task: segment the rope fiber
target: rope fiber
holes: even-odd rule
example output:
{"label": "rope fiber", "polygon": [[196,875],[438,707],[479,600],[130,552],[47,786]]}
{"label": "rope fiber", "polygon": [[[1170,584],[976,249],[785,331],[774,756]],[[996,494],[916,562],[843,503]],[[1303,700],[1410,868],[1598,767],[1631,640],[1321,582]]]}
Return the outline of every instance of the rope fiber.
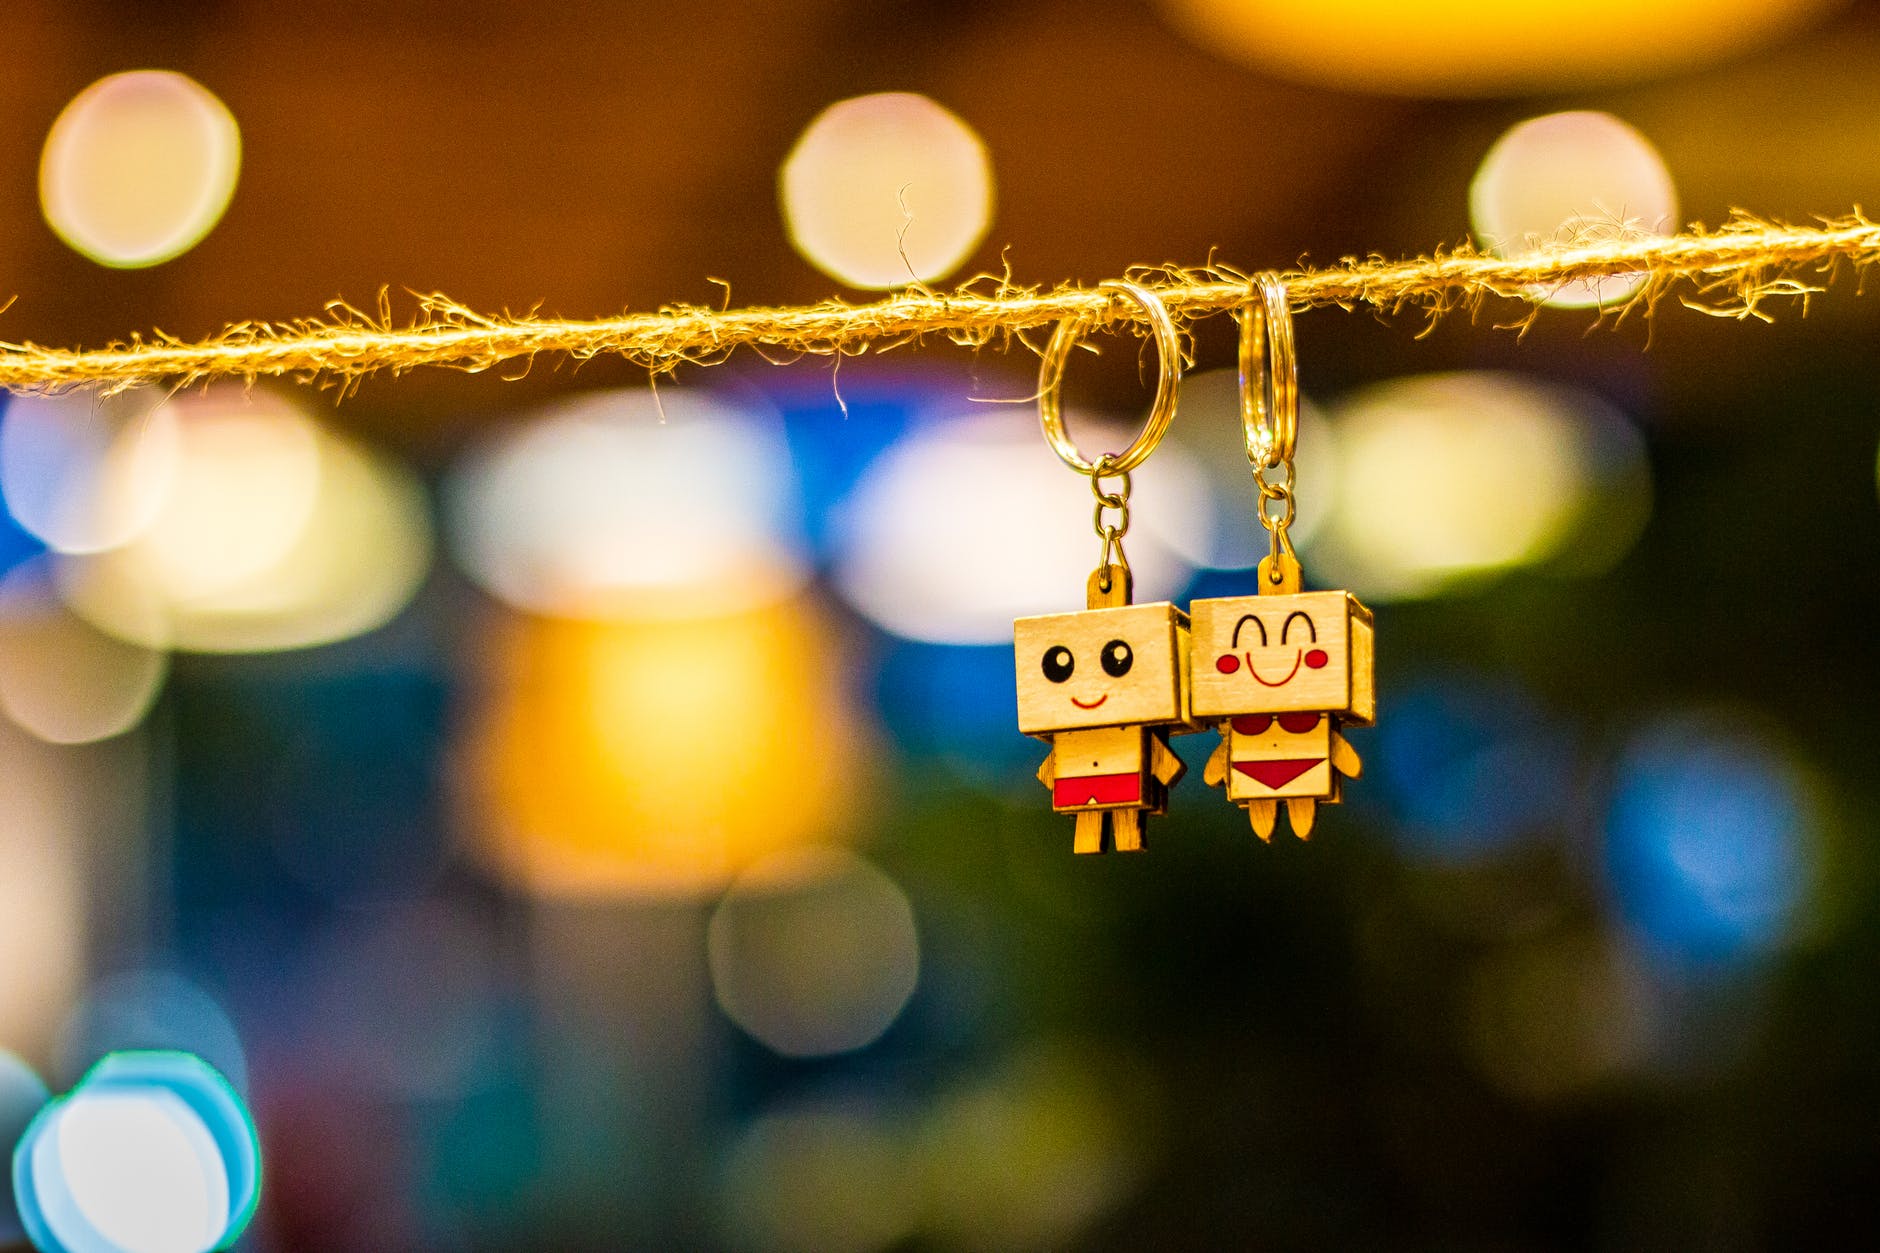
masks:
{"label": "rope fiber", "polygon": [[[1093,288],[1020,286],[997,276],[983,276],[948,292],[918,286],[867,304],[831,299],[807,306],[714,309],[686,304],[592,321],[478,313],[440,295],[419,296],[416,316],[398,325],[385,294],[375,315],[336,301],[319,316],[282,323],[240,322],[201,342],[185,342],[157,332],[89,351],[0,342],[0,387],[17,392],[51,392],[91,386],[110,393],[146,383],[182,387],[211,380],[282,376],[344,389],[371,373],[437,367],[473,372],[504,366],[521,369],[542,355],[577,360],[613,354],[659,375],[687,363],[712,364],[745,347],[774,359],[880,351],[935,336],[972,347],[1011,339],[1071,316],[1117,330],[1140,320],[1136,304]],[[1638,288],[1598,312],[1616,321],[1635,311],[1650,316],[1669,295],[1688,308],[1716,316],[1770,320],[1767,304],[1782,297],[1802,300],[1880,260],[1880,227],[1856,211],[1803,228],[1738,213],[1714,231],[1697,227],[1676,236],[1585,241],[1502,258],[1466,245],[1415,259],[1347,258],[1331,266],[1281,271],[1293,309],[1368,307],[1386,314],[1421,313],[1430,325],[1453,311],[1476,313],[1492,299],[1522,300],[1529,307],[1516,324],[1526,326],[1549,293],[1583,280],[1643,275]],[[1257,299],[1251,277],[1222,264],[1137,268],[1128,277],[1155,290],[1184,325]]]}

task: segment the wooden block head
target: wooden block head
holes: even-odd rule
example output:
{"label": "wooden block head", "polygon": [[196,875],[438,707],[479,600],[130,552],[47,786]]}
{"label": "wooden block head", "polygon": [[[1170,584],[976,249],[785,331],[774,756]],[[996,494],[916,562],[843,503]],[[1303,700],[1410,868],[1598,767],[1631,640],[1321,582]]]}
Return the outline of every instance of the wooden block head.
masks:
{"label": "wooden block head", "polygon": [[1206,718],[1312,710],[1338,714],[1347,722],[1367,725],[1375,716],[1373,628],[1371,612],[1346,591],[1321,592],[1199,600],[1193,603],[1191,697],[1194,716]]}
{"label": "wooden block head", "polygon": [[1017,619],[1014,626],[1019,730],[1032,735],[1095,727],[1187,722],[1188,619],[1168,602]]}

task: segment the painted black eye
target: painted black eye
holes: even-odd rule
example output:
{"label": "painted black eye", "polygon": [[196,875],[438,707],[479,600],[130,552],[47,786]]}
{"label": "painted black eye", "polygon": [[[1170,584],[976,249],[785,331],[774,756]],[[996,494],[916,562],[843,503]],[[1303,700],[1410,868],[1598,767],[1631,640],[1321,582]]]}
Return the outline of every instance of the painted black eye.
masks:
{"label": "painted black eye", "polygon": [[1105,645],[1100,656],[1101,665],[1104,671],[1113,677],[1120,678],[1129,671],[1133,663],[1133,652],[1127,643],[1117,638]]}
{"label": "painted black eye", "polygon": [[1042,670],[1046,678],[1053,683],[1062,683],[1072,675],[1075,663],[1073,655],[1067,647],[1060,645],[1046,651],[1042,660]]}

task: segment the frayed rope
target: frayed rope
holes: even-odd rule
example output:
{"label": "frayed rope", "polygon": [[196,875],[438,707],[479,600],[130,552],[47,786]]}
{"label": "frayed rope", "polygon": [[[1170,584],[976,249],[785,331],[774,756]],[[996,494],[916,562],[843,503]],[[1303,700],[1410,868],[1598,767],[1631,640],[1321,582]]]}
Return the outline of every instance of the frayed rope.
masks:
{"label": "frayed rope", "polygon": [[[94,350],[62,350],[26,343],[0,343],[0,389],[45,393],[91,386],[112,393],[147,383],[181,387],[212,380],[284,377],[346,389],[369,373],[438,367],[474,372],[505,366],[522,370],[542,355],[579,361],[614,354],[657,375],[687,364],[712,364],[745,347],[773,360],[879,351],[937,336],[970,348],[1006,341],[1070,316],[1118,329],[1142,316],[1133,303],[1093,288],[1021,286],[998,276],[982,276],[948,292],[920,286],[862,305],[834,299],[807,306],[717,310],[688,304],[591,321],[477,313],[440,295],[419,296],[417,316],[400,326],[383,295],[375,315],[336,301],[321,316],[282,323],[239,323],[202,342],[186,342],[158,333]],[[1793,227],[1737,212],[1723,227],[1658,238],[1625,238],[1551,247],[1503,259],[1466,246],[1415,259],[1347,258],[1332,266],[1281,271],[1295,309],[1367,306],[1386,314],[1421,313],[1426,331],[1451,312],[1478,313],[1491,298],[1522,300],[1528,307],[1512,325],[1525,328],[1549,293],[1583,280],[1643,276],[1638,288],[1599,311],[1615,321],[1635,312],[1650,316],[1669,295],[1688,308],[1716,316],[1770,320],[1768,305],[1781,298],[1807,299],[1834,280],[1880,261],[1880,228],[1858,211],[1815,227]],[[1173,316],[1185,324],[1246,304],[1252,287],[1248,275],[1219,263],[1200,267],[1141,267],[1128,276],[1157,290]]]}

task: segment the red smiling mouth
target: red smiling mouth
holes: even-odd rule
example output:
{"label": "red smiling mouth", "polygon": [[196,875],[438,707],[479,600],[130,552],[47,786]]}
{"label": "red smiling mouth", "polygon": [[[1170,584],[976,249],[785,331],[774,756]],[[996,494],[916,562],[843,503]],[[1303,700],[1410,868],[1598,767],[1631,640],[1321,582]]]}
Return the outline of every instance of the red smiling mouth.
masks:
{"label": "red smiling mouth", "polygon": [[1270,681],[1263,678],[1252,663],[1250,653],[1246,655],[1248,673],[1264,686],[1273,687],[1285,685],[1295,676],[1303,658],[1303,649],[1296,650],[1295,660],[1292,668],[1284,678],[1276,681]]}
{"label": "red smiling mouth", "polygon": [[1103,704],[1108,698],[1107,692],[1094,702],[1086,703],[1077,699],[1074,696],[1070,698],[1073,704],[1082,709],[1086,710],[1093,709]]}

